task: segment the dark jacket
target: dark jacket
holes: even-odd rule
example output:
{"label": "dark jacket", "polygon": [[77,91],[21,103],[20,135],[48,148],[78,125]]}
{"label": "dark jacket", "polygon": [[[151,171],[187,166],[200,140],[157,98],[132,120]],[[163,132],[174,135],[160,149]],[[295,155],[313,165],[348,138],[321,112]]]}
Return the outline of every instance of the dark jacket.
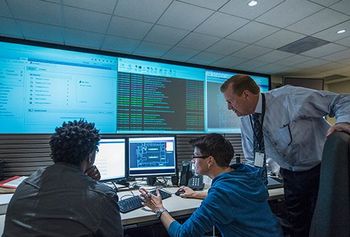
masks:
{"label": "dark jacket", "polygon": [[116,204],[118,198],[113,189],[101,183],[95,181],[81,172],[78,167],[62,163],[57,163],[45,169],[38,170],[27,179],[18,187],[9,204],[6,216],[3,237],[11,237],[26,236],[30,237],[39,236],[111,236],[115,237],[123,236],[120,213]]}
{"label": "dark jacket", "polygon": [[321,170],[319,192],[310,230],[310,237],[328,237],[332,236],[341,237],[350,237],[350,154],[350,135],[343,132],[335,132],[327,138],[323,151],[321,166]]}

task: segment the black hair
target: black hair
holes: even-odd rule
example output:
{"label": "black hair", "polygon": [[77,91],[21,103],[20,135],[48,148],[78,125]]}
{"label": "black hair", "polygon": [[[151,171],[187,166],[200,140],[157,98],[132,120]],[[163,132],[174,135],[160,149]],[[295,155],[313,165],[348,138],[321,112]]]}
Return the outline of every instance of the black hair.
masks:
{"label": "black hair", "polygon": [[63,162],[72,164],[76,165],[80,165],[83,160],[87,159],[89,155],[93,152],[98,150],[98,146],[100,138],[99,131],[95,127],[95,123],[89,123],[83,119],[78,121],[74,120],[75,121],[64,122],[61,127],[56,127],[54,135],[52,134],[49,142],[51,150],[51,157],[55,163],[58,162]]}
{"label": "black hair", "polygon": [[201,137],[193,139],[189,142],[193,147],[197,147],[201,152],[202,156],[213,156],[218,166],[223,167],[228,167],[234,155],[234,148],[233,148],[231,143],[227,140],[220,134],[215,133],[211,133]]}

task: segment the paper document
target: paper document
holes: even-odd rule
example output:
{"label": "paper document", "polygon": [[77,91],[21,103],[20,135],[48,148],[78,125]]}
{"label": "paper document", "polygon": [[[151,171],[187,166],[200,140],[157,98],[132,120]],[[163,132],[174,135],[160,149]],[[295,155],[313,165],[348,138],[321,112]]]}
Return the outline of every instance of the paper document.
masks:
{"label": "paper document", "polygon": [[17,188],[21,182],[27,178],[29,177],[25,176],[15,176],[13,177],[12,177],[3,181],[0,181],[0,187],[7,188]]}

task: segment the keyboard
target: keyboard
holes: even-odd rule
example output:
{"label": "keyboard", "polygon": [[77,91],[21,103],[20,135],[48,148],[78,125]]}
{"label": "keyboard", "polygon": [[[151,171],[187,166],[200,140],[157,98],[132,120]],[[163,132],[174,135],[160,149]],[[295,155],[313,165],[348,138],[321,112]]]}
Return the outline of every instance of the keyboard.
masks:
{"label": "keyboard", "polygon": [[[138,196],[135,196],[128,198],[118,201],[119,208],[121,213],[126,213],[142,207],[143,207],[141,198]],[[162,190],[159,190],[161,196],[163,200],[168,198],[172,196],[172,194]],[[150,191],[151,194],[156,195],[156,190],[151,190],[153,191]]]}

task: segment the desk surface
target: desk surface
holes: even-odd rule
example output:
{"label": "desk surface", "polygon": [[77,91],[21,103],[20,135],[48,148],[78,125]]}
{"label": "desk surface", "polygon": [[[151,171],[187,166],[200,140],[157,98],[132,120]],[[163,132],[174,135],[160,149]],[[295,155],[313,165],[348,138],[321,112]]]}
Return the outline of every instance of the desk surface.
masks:
{"label": "desk surface", "polygon": [[[171,197],[162,201],[165,207],[173,217],[183,216],[186,215],[190,215],[194,210],[200,206],[202,200],[196,199],[188,199],[179,197],[174,194],[178,188],[166,188],[165,190],[172,193],[172,197]],[[121,213],[122,222],[124,226],[126,225],[139,224],[143,222],[155,221],[157,219],[154,213],[147,208],[139,208],[139,209],[126,213],[125,214]],[[125,195],[130,195],[131,191],[124,192],[118,193],[119,198],[121,198]],[[139,191],[135,190],[136,191],[132,191],[135,195],[139,195]]]}
{"label": "desk surface", "polygon": [[[174,218],[178,217],[190,215],[194,210],[200,206],[201,200],[196,199],[192,199],[182,198],[174,194],[178,188],[166,188],[166,190],[173,194],[170,198],[163,200],[164,205]],[[124,214],[122,212],[121,215],[122,223],[124,227],[130,226],[130,228],[136,227],[139,225],[143,225],[148,222],[158,221],[154,213],[144,208],[141,208]],[[3,228],[3,224],[7,206],[13,194],[0,194],[0,235],[2,234]],[[274,199],[283,198],[283,188],[279,188],[275,189],[269,189],[270,200]],[[133,194],[138,195],[139,193],[137,189],[133,191],[124,191],[118,193],[119,198],[127,198],[127,194],[129,196]]]}
{"label": "desk surface", "polygon": [[[194,199],[182,198],[174,194],[178,188],[166,188],[167,191],[173,194],[170,198],[163,200],[163,203],[165,207],[174,218],[178,217],[192,214],[193,211],[200,206],[202,200]],[[152,221],[158,221],[154,213],[144,208],[141,208],[136,210],[126,213],[125,214],[121,213],[122,222],[123,226],[132,225],[136,225]],[[277,188],[275,189],[269,189],[269,200],[283,198],[283,188]],[[137,196],[139,192],[136,190],[134,191],[130,191],[122,192],[118,193],[119,198],[121,198],[125,195],[132,195],[133,192]]]}

